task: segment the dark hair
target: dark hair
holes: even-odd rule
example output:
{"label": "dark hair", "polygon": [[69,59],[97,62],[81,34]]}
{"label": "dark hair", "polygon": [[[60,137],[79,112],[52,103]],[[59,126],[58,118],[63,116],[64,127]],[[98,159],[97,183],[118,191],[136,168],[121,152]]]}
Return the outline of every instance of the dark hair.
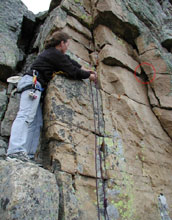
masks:
{"label": "dark hair", "polygon": [[50,38],[47,39],[44,44],[44,48],[47,49],[51,47],[54,47],[58,45],[63,41],[66,43],[68,39],[72,38],[66,33],[61,31],[57,31],[53,33]]}

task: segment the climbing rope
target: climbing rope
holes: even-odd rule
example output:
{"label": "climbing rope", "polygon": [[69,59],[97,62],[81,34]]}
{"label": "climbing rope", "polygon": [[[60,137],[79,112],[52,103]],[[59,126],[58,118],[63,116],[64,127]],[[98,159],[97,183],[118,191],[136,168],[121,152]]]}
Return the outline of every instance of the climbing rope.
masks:
{"label": "climbing rope", "polygon": [[[95,81],[96,94],[97,112],[97,117],[98,123],[96,123],[96,115],[94,98],[92,86],[91,81],[90,82],[91,94],[92,98],[92,102],[94,117],[95,138],[95,160],[96,178],[96,190],[97,202],[98,220],[100,220],[100,208],[99,199],[98,188],[99,190],[98,183],[98,176],[97,159],[97,150],[98,152],[99,158],[100,164],[99,162],[100,168],[101,178],[102,182],[103,194],[104,199],[103,203],[104,209],[104,219],[107,220],[105,219],[109,220],[109,218],[107,210],[107,202],[105,186],[105,179],[103,175],[102,160],[101,150],[103,152],[104,170],[106,170],[105,161],[106,153],[106,149],[104,140],[104,136],[101,134],[100,127],[100,119],[99,104],[98,89],[97,84]],[[100,140],[99,142],[99,146],[97,143],[97,138],[96,134],[98,134],[103,137],[103,140],[101,146],[100,148]],[[98,125],[98,130],[97,128]]]}
{"label": "climbing rope", "polygon": [[95,136],[95,161],[96,177],[96,190],[97,204],[98,220],[100,220],[100,211],[99,202],[98,187],[98,177],[97,173],[98,175],[97,166],[97,139],[96,135],[97,131],[96,124],[95,109],[94,100],[93,91],[91,81],[90,82],[91,93],[92,99],[92,104],[94,116],[94,120]]}

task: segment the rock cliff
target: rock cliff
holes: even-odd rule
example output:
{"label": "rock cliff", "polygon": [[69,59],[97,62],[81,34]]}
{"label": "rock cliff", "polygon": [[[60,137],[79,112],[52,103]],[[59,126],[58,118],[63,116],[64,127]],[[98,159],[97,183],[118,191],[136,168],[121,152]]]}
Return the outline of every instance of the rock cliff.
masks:
{"label": "rock cliff", "polygon": [[[0,216],[4,219],[13,219],[88,220],[102,219],[119,220],[143,220],[172,219],[172,92],[172,2],[168,0],[147,0],[143,1],[133,0],[72,0],[52,1],[48,13],[41,17],[36,16],[26,10],[25,6],[20,1],[4,0],[0,6],[1,22],[0,56],[2,57],[0,63],[0,124],[1,188],[1,195]],[[18,108],[19,96],[11,96],[13,86],[6,83],[7,77],[11,75],[22,74],[29,66],[35,57],[43,48],[44,41],[56,30],[62,30],[71,35],[70,45],[68,54],[83,66],[95,68],[98,73],[98,81],[97,86],[87,80],[77,81],[60,76],[56,76],[51,80],[47,89],[44,104],[44,125],[37,157],[42,160],[45,170],[29,163],[10,163],[4,160],[11,126]],[[11,11],[8,19],[5,10]],[[17,11],[12,8],[17,6]],[[97,146],[95,151],[95,142]],[[29,35],[29,39],[25,36]]]}

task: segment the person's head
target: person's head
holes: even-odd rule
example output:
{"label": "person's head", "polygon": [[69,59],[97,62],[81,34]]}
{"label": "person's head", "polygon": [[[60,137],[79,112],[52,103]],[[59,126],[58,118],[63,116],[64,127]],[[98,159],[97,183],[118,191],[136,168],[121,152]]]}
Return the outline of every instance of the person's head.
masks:
{"label": "person's head", "polygon": [[69,41],[67,41],[71,38],[67,33],[60,31],[56,31],[58,32],[54,32],[50,38],[46,40],[45,44],[44,48],[45,46],[45,49],[47,49],[51,47],[54,47],[59,50],[63,53],[65,53],[67,50],[69,45]]}

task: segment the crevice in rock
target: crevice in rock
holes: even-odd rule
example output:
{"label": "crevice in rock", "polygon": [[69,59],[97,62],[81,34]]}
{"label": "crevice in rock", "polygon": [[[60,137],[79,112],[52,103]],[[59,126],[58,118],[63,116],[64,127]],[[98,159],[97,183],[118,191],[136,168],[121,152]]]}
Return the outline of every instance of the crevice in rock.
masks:
{"label": "crevice in rock", "polygon": [[[4,112],[1,116],[0,124],[3,120],[4,120],[6,112],[7,112],[8,107],[10,99],[8,95],[6,94],[7,97],[6,106],[4,109]],[[1,133],[1,124],[0,126],[0,135]],[[2,112],[2,109],[1,110]]]}
{"label": "crevice in rock", "polygon": [[[78,128],[85,131],[90,131],[90,130],[83,127],[79,126],[76,125],[71,122],[69,123],[68,121],[62,120],[58,120],[61,122],[70,126],[72,126],[76,128]],[[57,124],[56,121],[55,123],[50,125],[50,126],[47,127],[45,131],[47,131],[49,127],[50,128],[52,126]]]}
{"label": "crevice in rock", "polygon": [[[96,179],[96,176],[86,175],[87,174],[78,173],[80,176],[92,179],[96,180],[94,179],[101,180],[102,180],[101,177],[97,177]],[[103,179],[106,181],[110,179],[111,178],[105,178],[107,179]]]}
{"label": "crevice in rock", "polygon": [[159,48],[153,48],[148,50],[147,50],[141,53],[138,54],[141,55],[142,55],[150,51],[153,51]]}
{"label": "crevice in rock", "polygon": [[127,97],[128,97],[128,98],[137,103],[143,105],[147,107],[149,107],[149,105],[147,105],[138,101],[134,99],[133,99],[126,94],[123,95]]}
{"label": "crevice in rock", "polygon": [[104,135],[103,134],[98,132],[92,131],[91,133],[99,137],[104,137]]}
{"label": "crevice in rock", "polygon": [[56,170],[55,169],[54,173],[56,180],[57,185],[59,189],[59,205],[58,209],[59,207],[59,211],[58,220],[60,220],[65,219],[64,206],[64,202],[63,187],[63,181],[61,179],[59,174],[57,173],[60,171]]}
{"label": "crevice in rock", "polygon": [[162,75],[165,76],[163,75],[170,76],[172,77],[171,73],[165,72],[158,72],[158,75]]}
{"label": "crevice in rock", "polygon": [[33,46],[40,31],[40,28],[41,26],[44,22],[47,17],[47,16],[46,12],[43,16],[43,18],[39,17],[36,17],[36,20],[33,32],[33,34],[32,38],[28,47],[27,54],[28,55],[32,53],[37,53],[39,52],[39,48],[37,47],[34,48]]}
{"label": "crevice in rock", "polygon": [[21,32],[19,37],[17,43],[18,48],[22,51],[23,55],[23,59],[17,63],[17,67],[16,68],[17,72],[20,72],[25,64],[27,56],[32,53],[37,52],[38,52],[39,49],[37,48],[33,48],[33,45],[39,32],[40,27],[43,23],[46,17],[46,15],[43,19],[38,17],[35,18],[35,21],[33,21],[24,16],[23,17],[22,25],[21,30]]}
{"label": "crevice in rock", "polygon": [[151,106],[161,109],[168,110],[172,110],[172,107],[165,107],[153,105]]}
{"label": "crevice in rock", "polygon": [[[148,91],[148,86],[146,87],[147,89],[147,95],[150,106],[150,108],[152,112],[159,122],[160,125],[163,130],[171,140],[172,140],[172,139],[162,124],[160,120],[153,110],[153,105],[151,105],[150,96],[149,98]],[[152,135],[154,136],[159,139],[161,139],[153,134]],[[157,98],[158,102],[160,100],[155,96]]]}
{"label": "crevice in rock", "polygon": [[140,74],[137,74],[135,75],[143,80],[143,82],[148,82],[149,80],[149,79],[143,68],[140,66],[141,72]]}
{"label": "crevice in rock", "polygon": [[[80,44],[87,50],[90,55],[93,51],[90,49],[85,45],[83,44],[85,43],[80,43],[80,42],[74,39],[73,40],[73,41]],[[75,29],[75,31],[76,31],[76,30]],[[79,32],[78,31],[78,33],[79,33]],[[85,60],[85,62],[86,62],[86,61]]]}
{"label": "crevice in rock", "polygon": [[[70,24],[67,24],[71,29],[84,36],[86,39],[91,40],[88,36],[88,35],[78,29],[74,27]],[[90,30],[89,28],[88,30]]]}
{"label": "crevice in rock", "polygon": [[[151,86],[151,84],[150,84],[150,87],[151,88],[156,99],[157,99],[158,103],[159,106],[161,106],[160,101],[157,95],[156,95],[156,93],[153,87]],[[149,95],[148,95],[148,98],[149,98]],[[149,101],[149,103],[152,103]],[[150,99],[149,99],[150,100]]]}
{"label": "crevice in rock", "polygon": [[[115,66],[124,68],[128,70],[129,71],[134,73],[134,70],[130,68],[125,65],[120,61],[116,59],[113,57],[109,57],[105,58],[102,62],[106,65],[113,66],[115,67]],[[140,77],[140,74],[137,74],[138,77]]]}
{"label": "crevice in rock", "polygon": [[75,179],[75,175],[70,174],[72,175],[72,186],[75,191],[76,191]]}
{"label": "crevice in rock", "polygon": [[164,0],[157,0],[162,7],[162,4]]}
{"label": "crevice in rock", "polygon": [[95,6],[96,8],[99,2],[99,0],[98,0],[95,2]]}
{"label": "crevice in rock", "polygon": [[20,49],[25,53],[27,53],[34,34],[35,24],[36,23],[32,21],[27,18],[28,17],[23,16],[23,19],[21,31],[17,44]]}
{"label": "crevice in rock", "polygon": [[14,75],[14,71],[10,66],[2,65],[4,64],[0,65],[1,80],[1,82],[6,83],[7,78],[13,75]]}
{"label": "crevice in rock", "polygon": [[[138,101],[134,99],[133,99],[126,94],[122,94],[121,96],[120,94],[120,97],[125,96],[129,99],[130,99],[135,102],[139,104],[143,105],[147,107],[149,107],[149,105],[147,105]],[[106,91],[102,89],[101,89],[104,93],[110,96],[114,94],[111,94]],[[118,95],[117,93],[116,95]]]}
{"label": "crevice in rock", "polygon": [[162,46],[168,50],[168,52],[172,53],[172,39],[168,39],[164,41],[161,43]]}

